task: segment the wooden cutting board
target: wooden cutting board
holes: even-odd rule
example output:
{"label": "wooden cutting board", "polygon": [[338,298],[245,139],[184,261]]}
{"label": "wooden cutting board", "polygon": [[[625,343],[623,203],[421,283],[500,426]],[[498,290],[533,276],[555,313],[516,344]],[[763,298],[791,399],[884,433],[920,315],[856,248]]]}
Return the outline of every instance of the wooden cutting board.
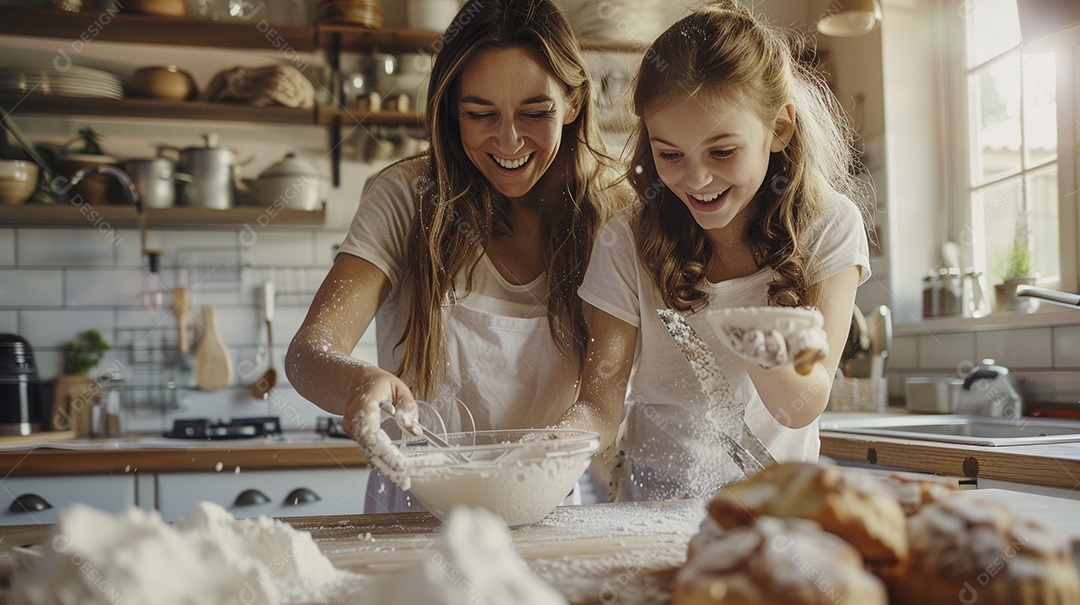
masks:
{"label": "wooden cutting board", "polygon": [[221,337],[217,320],[216,309],[212,307],[205,307],[203,313],[204,332],[196,351],[196,386],[203,391],[219,390],[228,386],[232,380],[233,370],[233,360]]}

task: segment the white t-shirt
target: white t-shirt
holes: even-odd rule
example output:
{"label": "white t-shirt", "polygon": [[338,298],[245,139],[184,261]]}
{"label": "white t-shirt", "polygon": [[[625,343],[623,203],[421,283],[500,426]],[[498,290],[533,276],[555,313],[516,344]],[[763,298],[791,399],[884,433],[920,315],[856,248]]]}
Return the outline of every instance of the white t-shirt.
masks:
{"label": "white t-shirt", "polygon": [[[443,306],[444,335],[448,346],[447,365],[437,398],[450,430],[471,430],[469,420],[455,417],[460,411],[445,407],[454,396],[463,402],[474,417],[476,429],[536,428],[553,424],[574,400],[577,386],[577,362],[559,354],[550,335],[545,304],[548,288],[546,274],[524,285],[511,284],[501,276],[487,255],[483,253],[473,273],[472,290],[465,293],[466,276],[458,276],[457,291]],[[389,277],[392,290],[375,317],[379,367],[395,372],[403,355],[397,344],[405,331],[414,298],[410,283],[402,281],[407,268],[415,259],[407,258],[407,237],[417,209],[418,196],[428,181],[429,160],[420,156],[392,164],[366,184],[348,235],[338,250],[369,261]]]}
{"label": "white t-shirt", "polygon": [[[690,366],[656,312],[666,307],[658,289],[639,262],[631,223],[641,207],[637,205],[618,214],[601,231],[579,294],[587,303],[639,328],[635,363],[628,391],[628,407],[620,443],[626,455],[619,498],[636,500],[678,497],[708,497],[722,486],[743,476],[703,424],[708,400]],[[745,423],[776,460],[817,460],[820,445],[816,422],[798,430],[784,427],[766,410],[746,370],[705,321],[705,314],[684,314],[688,323],[707,345],[733,392],[735,400],[746,404]],[[847,197],[839,196],[803,235],[810,258],[817,260],[808,270],[814,284],[853,266],[860,266],[860,284],[869,277],[868,245],[860,211]],[[705,285],[711,308],[765,305],[772,270],[767,267],[749,276]]]}

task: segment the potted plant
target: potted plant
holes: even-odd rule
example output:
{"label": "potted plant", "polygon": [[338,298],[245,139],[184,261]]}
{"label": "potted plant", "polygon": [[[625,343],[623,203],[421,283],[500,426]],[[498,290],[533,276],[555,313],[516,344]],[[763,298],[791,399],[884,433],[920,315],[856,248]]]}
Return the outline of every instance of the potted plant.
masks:
{"label": "potted plant", "polygon": [[[70,179],[79,171],[101,165],[117,165],[117,159],[104,153],[101,143],[101,135],[91,127],[87,126],[80,129],[77,135],[65,144],[58,162],[58,168],[63,175]],[[74,203],[80,203],[76,195],[81,196],[81,201],[93,205],[106,204],[111,201],[123,199],[119,181],[107,174],[95,174],[80,181],[71,187],[69,193]]]}
{"label": "potted plant", "polygon": [[77,438],[89,436],[91,431],[91,409],[99,390],[96,383],[88,374],[100,361],[110,347],[98,330],[90,329],[79,334],[77,338],[67,343],[64,352],[64,374],[57,378],[53,397],[52,426],[54,430],[71,430]]}
{"label": "potted plant", "polygon": [[1035,285],[1038,277],[1033,268],[1032,252],[1027,238],[1021,232],[1010,245],[999,257],[999,275],[1002,279],[1002,283],[995,285],[996,301],[996,308],[1006,310],[1030,313],[1038,309],[1039,300],[1033,298],[1016,296],[1016,288],[1020,285]]}

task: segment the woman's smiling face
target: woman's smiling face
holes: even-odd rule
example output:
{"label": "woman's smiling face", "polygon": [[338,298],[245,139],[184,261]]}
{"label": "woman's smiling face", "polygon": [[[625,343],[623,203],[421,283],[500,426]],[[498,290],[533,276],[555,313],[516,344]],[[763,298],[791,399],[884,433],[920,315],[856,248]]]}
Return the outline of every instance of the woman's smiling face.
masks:
{"label": "woman's smiling face", "polygon": [[657,173],[665,185],[688,207],[698,224],[705,230],[726,228],[750,204],[765,178],[771,152],[782,150],[789,139],[793,116],[790,104],[782,109],[775,124],[767,124],[742,104],[731,103],[724,98],[710,95],[706,97],[693,97],[665,105],[644,117],[647,128]]}
{"label": "woman's smiling face", "polygon": [[535,52],[521,48],[490,48],[479,51],[460,74],[457,103],[462,146],[467,156],[498,192],[510,199],[524,197],[540,179],[552,163],[560,147],[563,127],[576,119],[577,111],[568,101],[563,85]]}

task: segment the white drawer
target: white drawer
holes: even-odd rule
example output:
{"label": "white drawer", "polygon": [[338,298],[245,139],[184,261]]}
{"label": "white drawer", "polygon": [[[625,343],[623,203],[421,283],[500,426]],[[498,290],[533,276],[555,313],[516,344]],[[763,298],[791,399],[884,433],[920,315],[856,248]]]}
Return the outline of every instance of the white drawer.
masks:
{"label": "white drawer", "polygon": [[[84,503],[114,513],[136,505],[136,478],[134,474],[122,475],[67,475],[36,477],[10,477],[0,480],[0,492],[3,498],[0,513],[0,525],[39,524],[53,524],[58,522],[58,514],[61,509],[76,502]],[[44,507],[39,510],[17,511],[11,508],[21,508],[14,503],[19,498],[29,508]]]}
{"label": "white drawer", "polygon": [[157,478],[157,507],[167,522],[188,515],[200,501],[211,501],[224,506],[237,518],[247,518],[265,515],[273,517],[358,514],[363,512],[365,488],[370,470],[364,466],[351,468],[274,470],[210,473],[158,473]]}

